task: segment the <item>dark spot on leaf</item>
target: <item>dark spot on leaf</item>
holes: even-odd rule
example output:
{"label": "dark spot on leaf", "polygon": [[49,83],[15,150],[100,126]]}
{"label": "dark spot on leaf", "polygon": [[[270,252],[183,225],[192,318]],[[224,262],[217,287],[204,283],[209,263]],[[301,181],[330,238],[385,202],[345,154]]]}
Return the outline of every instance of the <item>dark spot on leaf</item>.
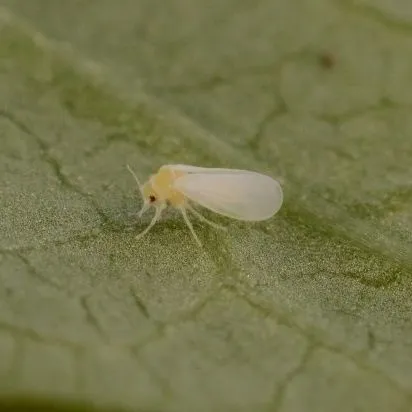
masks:
{"label": "dark spot on leaf", "polygon": [[333,68],[336,64],[336,61],[335,56],[334,56],[330,53],[326,52],[319,55],[319,63],[321,67],[328,70]]}

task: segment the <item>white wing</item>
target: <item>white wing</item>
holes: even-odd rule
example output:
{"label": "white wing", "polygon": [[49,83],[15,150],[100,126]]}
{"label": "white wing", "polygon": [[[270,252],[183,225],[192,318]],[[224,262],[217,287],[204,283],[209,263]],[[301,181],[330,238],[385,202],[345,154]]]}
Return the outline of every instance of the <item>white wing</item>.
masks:
{"label": "white wing", "polygon": [[218,173],[221,174],[248,173],[252,173],[257,174],[251,171],[234,169],[222,168],[208,168],[179,164],[174,165],[165,165],[164,167],[170,168],[174,170],[179,171],[190,174],[193,173],[216,174]]}
{"label": "white wing", "polygon": [[281,187],[277,181],[268,176],[253,172],[225,169],[224,173],[197,173],[187,174],[175,180],[175,188],[183,193],[186,197],[202,206],[222,215],[240,220],[251,221],[258,221],[267,219],[274,215],[281,207],[283,200],[283,195]]}

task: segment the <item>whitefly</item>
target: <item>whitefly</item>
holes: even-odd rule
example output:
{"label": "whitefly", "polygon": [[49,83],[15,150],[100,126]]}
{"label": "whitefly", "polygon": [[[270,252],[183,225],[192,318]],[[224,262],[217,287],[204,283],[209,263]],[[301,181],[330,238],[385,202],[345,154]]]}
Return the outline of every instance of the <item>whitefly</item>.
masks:
{"label": "whitefly", "polygon": [[201,243],[195,232],[188,216],[188,211],[202,221],[217,229],[227,230],[226,228],[211,221],[200,214],[193,206],[197,204],[223,216],[244,221],[262,221],[270,218],[278,212],[282,205],[283,199],[283,193],[279,182],[269,176],[252,171],[232,169],[212,168],[206,168],[187,165],[164,165],[155,174],[151,176],[146,183],[142,184],[133,170],[128,165],[127,167],[134,177],[144,201],[142,208],[139,213],[139,218],[151,207],[155,207],[155,214],[147,228],[135,238],[143,238],[160,218],[163,210],[169,205],[179,210],[197,243],[201,247]]}

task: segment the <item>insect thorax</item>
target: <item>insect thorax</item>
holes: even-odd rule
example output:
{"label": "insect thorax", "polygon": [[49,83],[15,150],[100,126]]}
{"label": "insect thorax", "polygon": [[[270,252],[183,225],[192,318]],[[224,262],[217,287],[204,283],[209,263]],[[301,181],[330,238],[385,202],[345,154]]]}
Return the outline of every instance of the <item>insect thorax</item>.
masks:
{"label": "insect thorax", "polygon": [[177,206],[185,204],[185,196],[180,192],[174,189],[174,181],[179,177],[183,176],[185,174],[179,171],[175,171],[167,167],[163,167],[159,169],[158,174],[153,175],[150,179],[150,183],[152,191],[154,192],[158,200],[164,201],[168,201],[172,206]]}

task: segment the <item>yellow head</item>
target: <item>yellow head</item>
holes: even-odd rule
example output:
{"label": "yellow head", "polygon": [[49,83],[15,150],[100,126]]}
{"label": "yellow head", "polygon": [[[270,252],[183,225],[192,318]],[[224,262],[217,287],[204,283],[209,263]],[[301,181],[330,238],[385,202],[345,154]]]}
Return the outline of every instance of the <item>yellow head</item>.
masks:
{"label": "yellow head", "polygon": [[128,165],[127,167],[134,177],[144,201],[142,208],[139,213],[139,217],[152,206],[156,207],[158,209],[163,209],[168,203],[174,206],[183,206],[186,200],[184,195],[174,189],[173,184],[177,178],[183,175],[183,173],[175,171],[166,166],[161,167],[156,174],[152,175],[145,184],[142,185],[136,175]]}

